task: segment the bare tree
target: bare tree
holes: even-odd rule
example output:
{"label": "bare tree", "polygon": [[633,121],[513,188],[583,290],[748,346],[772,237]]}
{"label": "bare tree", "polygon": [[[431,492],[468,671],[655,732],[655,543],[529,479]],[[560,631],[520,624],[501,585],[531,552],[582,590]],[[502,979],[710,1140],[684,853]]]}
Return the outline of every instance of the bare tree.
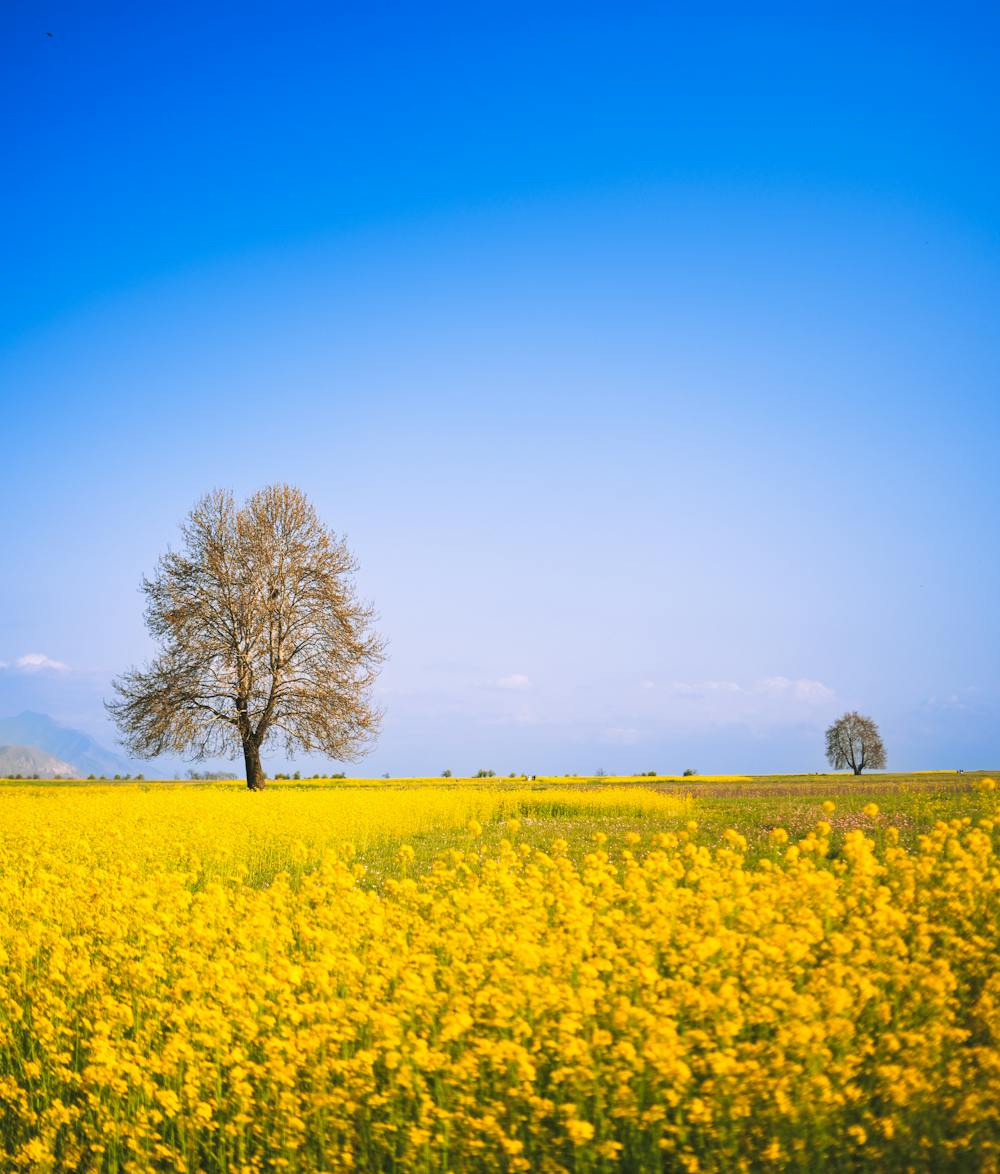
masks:
{"label": "bare tree", "polygon": [[852,711],[846,713],[826,730],[826,757],[834,769],[851,768],[855,775],[860,775],[865,767],[882,770],[886,764],[886,753],[877,725],[873,719]]}
{"label": "bare tree", "polygon": [[373,610],[357,598],[352,580],[357,565],[343,541],[322,525],[305,495],[293,486],[273,485],[260,490],[238,507],[229,491],[212,491],[195,506],[182,528],[182,550],[163,555],[152,578],[143,579],[147,627],[162,649],[146,669],[131,669],[113,683],[118,697],[107,705],[131,753],[144,758],[175,751],[196,758],[243,753],[249,790],[264,789],[260,750],[271,738],[282,739],[287,752],[320,750],[339,760],[357,759],[377,732],[381,716],[370,700],[370,689],[383,657],[383,640],[372,630]]}

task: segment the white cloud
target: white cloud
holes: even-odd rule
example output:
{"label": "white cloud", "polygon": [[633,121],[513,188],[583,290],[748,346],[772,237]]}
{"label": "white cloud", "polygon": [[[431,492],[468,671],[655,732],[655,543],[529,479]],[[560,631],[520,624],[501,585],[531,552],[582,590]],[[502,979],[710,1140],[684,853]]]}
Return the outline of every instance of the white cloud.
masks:
{"label": "white cloud", "polygon": [[517,690],[529,688],[531,684],[530,679],[524,674],[515,673],[500,678],[496,683],[497,687],[504,689]]}
{"label": "white cloud", "polygon": [[26,653],[16,660],[15,667],[26,672],[34,672],[42,670],[57,671],[68,671],[69,666],[42,653]]}

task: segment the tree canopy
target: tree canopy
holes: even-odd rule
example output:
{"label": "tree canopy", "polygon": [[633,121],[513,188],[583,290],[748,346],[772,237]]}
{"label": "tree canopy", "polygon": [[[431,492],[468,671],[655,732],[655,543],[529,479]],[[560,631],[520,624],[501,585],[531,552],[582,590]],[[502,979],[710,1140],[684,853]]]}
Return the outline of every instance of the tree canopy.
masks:
{"label": "tree canopy", "polygon": [[872,718],[861,715],[856,711],[847,712],[826,730],[826,756],[832,767],[837,770],[850,768],[855,775],[860,775],[865,768],[884,769],[886,765],[886,753],[877,725]]}
{"label": "tree canopy", "polygon": [[118,697],[107,705],[131,753],[143,758],[173,751],[196,758],[243,753],[248,787],[257,791],[265,785],[259,752],[270,740],[280,740],[288,753],[319,751],[348,762],[366,751],[379,728],[380,714],[371,699],[371,688],[384,654],[384,642],[373,629],[374,611],[357,597],[353,577],[358,565],[344,542],[320,522],[312,505],[299,489],[278,483],[258,491],[239,506],[228,490],[213,491],[198,502],[182,526],[182,548],[163,555],[153,576],[143,580],[147,627],[160,646],[160,652],[146,668],[132,668],[113,683]]}

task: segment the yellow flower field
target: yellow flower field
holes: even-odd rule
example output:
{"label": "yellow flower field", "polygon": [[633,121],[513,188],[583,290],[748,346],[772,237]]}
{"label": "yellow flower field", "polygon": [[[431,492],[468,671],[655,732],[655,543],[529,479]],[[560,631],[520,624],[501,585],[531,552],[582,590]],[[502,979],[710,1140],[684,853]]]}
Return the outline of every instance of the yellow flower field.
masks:
{"label": "yellow flower field", "polygon": [[[772,828],[766,854],[749,863],[744,836],[731,830],[713,847],[697,841],[697,802],[646,790],[282,790],[254,796],[211,788],[0,789],[0,1110],[5,1168],[20,1170],[846,1170],[998,1170],[1000,1149],[1000,824],[983,817],[943,821],[910,852],[876,809],[832,847],[829,812],[816,803],[816,829],[797,840]],[[564,839],[535,847],[524,834],[546,812],[576,810],[588,823],[589,851],[573,852]],[[425,866],[413,847],[431,835],[442,850]],[[602,829],[624,816],[639,829],[612,839]],[[672,818],[677,831],[643,832],[643,822]]]}

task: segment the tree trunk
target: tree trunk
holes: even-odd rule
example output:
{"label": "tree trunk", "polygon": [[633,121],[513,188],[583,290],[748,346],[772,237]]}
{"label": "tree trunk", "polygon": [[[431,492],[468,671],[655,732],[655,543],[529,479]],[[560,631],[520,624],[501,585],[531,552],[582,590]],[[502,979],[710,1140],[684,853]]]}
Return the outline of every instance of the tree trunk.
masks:
{"label": "tree trunk", "polygon": [[855,765],[853,768],[854,775],[858,776],[862,773],[863,765]]}
{"label": "tree trunk", "polygon": [[246,770],[247,788],[252,791],[262,791],[265,787],[265,781],[260,759],[259,748],[253,738],[246,738],[243,743]]}

